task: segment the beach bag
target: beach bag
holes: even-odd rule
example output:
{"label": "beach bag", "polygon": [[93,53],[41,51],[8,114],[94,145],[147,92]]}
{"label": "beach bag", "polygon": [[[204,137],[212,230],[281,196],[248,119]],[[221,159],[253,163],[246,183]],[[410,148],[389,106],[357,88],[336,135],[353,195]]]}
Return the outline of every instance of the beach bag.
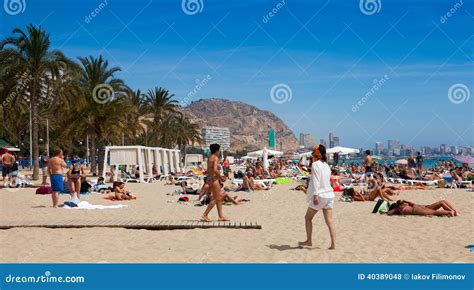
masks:
{"label": "beach bag", "polygon": [[44,195],[51,194],[52,190],[51,191],[51,186],[40,186],[38,189],[37,187],[36,194],[40,195]]}
{"label": "beach bag", "polygon": [[373,209],[372,213],[377,213],[381,214],[385,213],[389,210],[390,204],[390,202],[380,199],[379,199]]}

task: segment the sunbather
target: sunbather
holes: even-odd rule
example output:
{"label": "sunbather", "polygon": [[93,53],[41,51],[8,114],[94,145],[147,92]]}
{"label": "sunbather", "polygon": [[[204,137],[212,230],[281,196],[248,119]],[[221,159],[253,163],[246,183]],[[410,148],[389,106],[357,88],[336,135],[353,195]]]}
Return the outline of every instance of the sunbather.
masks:
{"label": "sunbather", "polygon": [[397,202],[391,205],[387,214],[388,216],[395,215],[418,215],[427,216],[431,215],[442,216],[444,215],[449,216],[459,216],[459,212],[446,200],[442,200],[432,204],[428,205],[421,205],[411,202],[403,200],[398,200]]}
{"label": "sunbather", "polygon": [[393,201],[394,200],[391,196],[384,192],[381,188],[377,187],[370,192],[366,192],[358,191],[353,188],[349,188],[347,192],[351,196],[354,201],[373,201],[378,197],[379,197],[385,200]]}
{"label": "sunbather", "polygon": [[104,183],[104,179],[103,177],[99,177],[97,182],[94,186],[93,184],[93,191],[98,192],[104,194],[110,193],[112,189]]}
{"label": "sunbather", "polygon": [[113,188],[114,188],[115,198],[117,200],[129,200],[133,198],[133,197],[130,192],[126,191],[125,190],[125,183],[121,182],[115,182]]}

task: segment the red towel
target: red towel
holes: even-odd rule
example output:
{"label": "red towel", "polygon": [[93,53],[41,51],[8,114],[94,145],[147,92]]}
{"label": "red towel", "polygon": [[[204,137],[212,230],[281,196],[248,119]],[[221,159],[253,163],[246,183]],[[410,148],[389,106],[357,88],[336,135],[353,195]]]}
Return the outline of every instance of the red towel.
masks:
{"label": "red towel", "polygon": [[[106,196],[102,198],[107,200],[114,201],[128,201],[124,199],[122,200],[116,199],[115,196]],[[132,197],[131,200],[135,200],[136,198],[137,197]]]}

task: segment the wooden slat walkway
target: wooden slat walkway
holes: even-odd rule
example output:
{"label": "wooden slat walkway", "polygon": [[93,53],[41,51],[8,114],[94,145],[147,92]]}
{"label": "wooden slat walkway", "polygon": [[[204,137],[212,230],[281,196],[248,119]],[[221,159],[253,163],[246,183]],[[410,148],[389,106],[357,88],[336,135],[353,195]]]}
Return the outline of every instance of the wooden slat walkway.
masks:
{"label": "wooden slat walkway", "polygon": [[241,229],[262,229],[261,225],[254,221],[235,221],[221,222],[217,221],[207,222],[193,220],[120,220],[120,221],[99,219],[97,220],[78,220],[52,221],[48,222],[42,221],[0,221],[0,229],[23,228],[88,228],[93,227],[116,228],[138,229],[159,230],[192,229],[201,228],[199,229],[218,228]]}

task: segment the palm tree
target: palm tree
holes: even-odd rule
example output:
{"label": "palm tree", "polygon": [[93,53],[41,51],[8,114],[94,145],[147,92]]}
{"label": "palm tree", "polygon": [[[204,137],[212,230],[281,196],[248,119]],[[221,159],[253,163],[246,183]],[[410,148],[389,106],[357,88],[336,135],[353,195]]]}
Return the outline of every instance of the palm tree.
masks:
{"label": "palm tree", "polygon": [[90,56],[86,58],[79,57],[82,67],[82,74],[80,81],[85,104],[79,108],[80,116],[77,120],[75,130],[81,130],[90,137],[90,141],[91,173],[97,173],[96,160],[96,151],[98,151],[99,167],[99,175],[102,169],[104,149],[107,141],[111,139],[116,140],[117,136],[121,131],[116,129],[123,127],[123,121],[126,117],[125,113],[128,108],[122,107],[125,103],[123,100],[126,96],[126,92],[129,90],[121,79],[115,78],[114,74],[122,70],[118,67],[109,67],[109,63],[100,56],[97,58]]}
{"label": "palm tree", "polygon": [[[5,38],[0,44],[0,62],[5,70],[16,71],[27,75],[29,80],[26,85],[27,96],[30,107],[32,120],[31,124],[33,164],[33,179],[37,181],[39,173],[39,168],[38,119],[39,115],[38,111],[39,107],[46,98],[51,97],[50,85],[47,84],[60,78],[63,71],[75,65],[74,63],[63,55],[59,50],[51,50],[49,35],[40,27],[36,27],[32,25],[28,25],[25,32],[18,28],[12,29],[13,36]],[[17,73],[14,77],[20,77]]]}
{"label": "palm tree", "polygon": [[154,89],[150,89],[144,96],[144,112],[151,116],[150,122],[147,122],[151,136],[154,137],[154,144],[156,145],[170,142],[168,140],[160,140],[160,138],[164,138],[162,132],[165,128],[169,128],[170,123],[165,123],[165,119],[168,114],[177,112],[179,107],[178,101],[173,99],[174,95],[169,93],[169,91],[163,88],[155,87]]}

